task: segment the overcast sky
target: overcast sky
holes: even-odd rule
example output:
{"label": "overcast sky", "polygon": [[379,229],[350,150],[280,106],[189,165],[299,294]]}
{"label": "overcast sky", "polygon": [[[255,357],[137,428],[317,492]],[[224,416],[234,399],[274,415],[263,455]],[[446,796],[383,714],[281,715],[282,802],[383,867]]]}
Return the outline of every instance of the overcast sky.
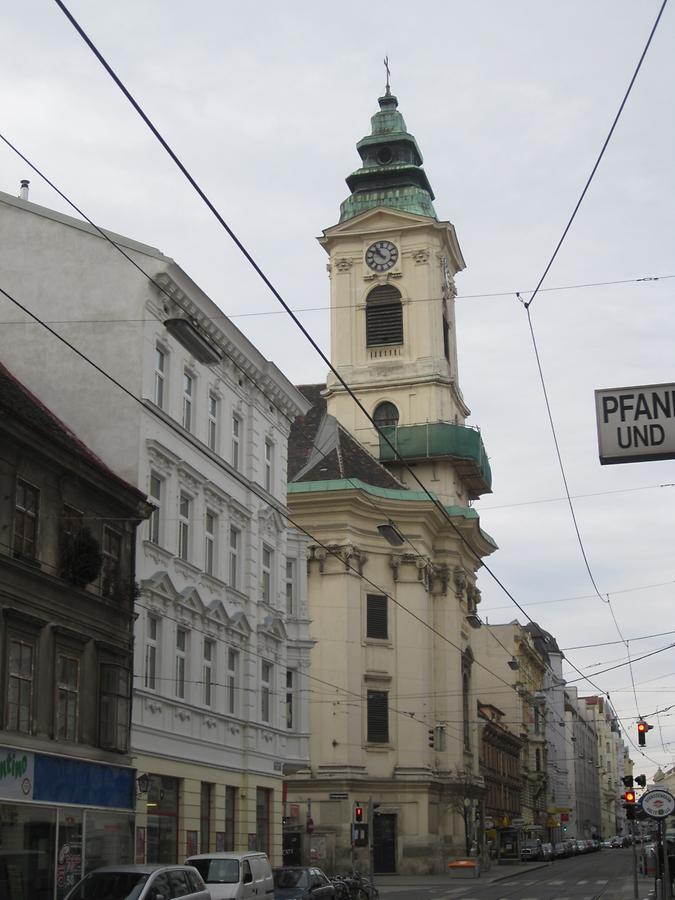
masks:
{"label": "overcast sky", "polygon": [[[312,2],[238,4],[213,0],[120,0],[108,4],[73,0],[69,7],[293,308],[313,308],[301,318],[328,353],[328,288],[325,254],[314,238],[338,220],[340,203],[349,193],[343,179],[360,164],[354,145],[367,132],[384,86],[383,56],[388,53],[398,105],[423,152],[439,218],[454,223],[468,268],[457,277],[460,384],[491,459],[494,492],[477,503],[483,526],[500,545],[488,565],[524,608],[566,648],[620,640],[608,606],[595,595],[576,539],[551,436],[525,311],[514,295],[536,286],[597,157],[660,7],[656,0],[509,0],[317,4]],[[675,642],[673,524],[675,463],[655,462],[603,467],[598,463],[594,389],[675,381],[673,362],[675,86],[675,8],[667,8],[601,168],[531,313],[561,451],[588,561],[601,594],[608,596],[633,658]],[[51,0],[4,4],[0,129],[98,224],[157,247],[174,258],[294,383],[323,381],[326,368],[285,315]],[[568,657],[607,692],[634,741],[637,710],[654,724],[644,760],[632,749],[636,772],[674,764],[675,710],[654,715],[675,701],[675,648],[633,665],[638,709],[626,666],[594,677],[594,672],[626,660],[625,644],[568,650]],[[68,212],[64,203],[3,145],[0,149],[0,189],[17,194],[20,178],[30,178],[32,201]],[[482,615],[492,622],[510,621],[518,611],[488,573],[481,572]],[[629,283],[561,290],[550,288],[610,281]]]}

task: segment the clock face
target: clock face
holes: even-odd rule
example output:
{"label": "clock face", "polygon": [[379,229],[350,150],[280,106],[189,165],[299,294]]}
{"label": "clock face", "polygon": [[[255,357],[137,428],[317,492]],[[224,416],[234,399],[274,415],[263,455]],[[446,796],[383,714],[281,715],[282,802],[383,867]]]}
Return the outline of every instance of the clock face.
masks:
{"label": "clock face", "polygon": [[367,265],[376,272],[382,272],[386,271],[394,266],[398,259],[398,250],[394,244],[387,240],[380,240],[372,244],[367,250],[365,256]]}

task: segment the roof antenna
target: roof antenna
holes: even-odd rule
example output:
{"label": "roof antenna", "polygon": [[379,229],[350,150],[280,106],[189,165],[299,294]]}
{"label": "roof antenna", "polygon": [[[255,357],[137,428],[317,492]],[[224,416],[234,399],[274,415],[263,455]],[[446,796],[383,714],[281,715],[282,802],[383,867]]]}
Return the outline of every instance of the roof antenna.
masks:
{"label": "roof antenna", "polygon": [[384,64],[386,72],[386,85],[385,96],[391,96],[390,83],[390,71],[388,61],[388,54],[384,59]]}
{"label": "roof antenna", "polygon": [[22,179],[20,183],[20,189],[19,198],[23,200],[28,200],[29,188],[30,181],[26,179]]}

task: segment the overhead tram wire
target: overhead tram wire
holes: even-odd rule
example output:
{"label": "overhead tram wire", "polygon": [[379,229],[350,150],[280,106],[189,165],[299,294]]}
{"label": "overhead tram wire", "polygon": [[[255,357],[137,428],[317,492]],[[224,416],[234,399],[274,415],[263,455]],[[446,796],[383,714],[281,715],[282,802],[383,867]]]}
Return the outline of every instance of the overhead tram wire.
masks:
{"label": "overhead tram wire", "polygon": [[608,133],[578,200],[549,261],[546,266],[542,275],[530,298],[525,305],[527,311],[539,292],[565,240],[580,207],[592,182],[615,130],[634,85],[668,1],[663,0],[645,45]]}
{"label": "overhead tram wire", "polygon": [[[0,133],[0,138],[47,184],[75,211],[151,283],[170,300],[177,302],[169,293],[164,286],[157,281],[147,272],[115,241],[101,228],[50,179],[7,138]],[[232,361],[261,392],[292,425],[290,418],[276,403],[274,399],[268,396],[265,392],[243,368],[237,361],[230,357]],[[492,629],[487,628],[492,637],[508,655],[512,655]],[[411,540],[404,535],[403,536],[417,557],[423,558]],[[366,499],[375,507],[374,501],[366,493]],[[309,440],[316,450],[320,450],[311,438]],[[183,312],[188,312],[182,306]],[[353,484],[351,478],[347,479]]]}
{"label": "overhead tram wire", "polygon": [[[154,278],[126,252],[124,248],[99,226],[67,195],[41,170],[4,135],[0,132],[0,139],[52,189],[102,237],[115,249],[143,276],[170,300],[178,305],[184,313],[188,314],[187,310],[169,293],[165,287]],[[287,414],[244,369],[233,357],[229,355],[231,361],[287,420],[290,424],[294,424]],[[508,655],[513,655],[504,645],[493,630],[488,627],[488,631],[491,636]],[[419,559],[424,558],[408,536],[403,535],[405,540]],[[311,438],[303,431],[304,435],[315,449],[321,453],[321,450]],[[373,499],[366,493],[365,498],[374,508],[378,508]],[[352,479],[348,476],[347,480],[356,488]]]}
{"label": "overhead tram wire", "polygon": [[[273,295],[282,306],[320,357],[371,424],[377,427],[372,417],[319,346],[314,338],[297,317],[257,262],[153,123],[79,23],[61,0],[53,0],[61,10],[164,149],[204,203]],[[395,456],[457,534],[459,538],[479,564],[486,570],[528,620],[533,621],[496,575],[478,555],[453,521],[446,509],[422,482],[386,435],[383,438]]]}
{"label": "overhead tram wire", "polygon": [[[659,281],[674,278],[675,275],[661,275],[602,282],[584,283],[540,289],[540,293],[590,288],[605,286]],[[272,309],[243,313],[229,313],[206,317],[211,321],[222,319],[228,319],[233,321],[237,319],[287,315],[285,310]],[[98,318],[88,319],[48,320],[50,324],[115,324],[142,323],[144,319],[117,318],[109,319]],[[525,290],[518,291],[511,290],[492,293],[456,295],[455,300],[497,297],[513,297],[516,293],[524,294],[530,292]],[[338,310],[356,308],[354,304],[339,304],[332,307],[323,305],[319,306],[294,308],[293,312],[297,314],[326,311],[332,308]],[[420,298],[410,302],[413,304],[437,302],[437,298]],[[0,325],[16,325],[27,324],[22,321],[0,321]],[[15,149],[7,139],[0,135],[0,137],[11,149]],[[490,509],[504,508],[504,506],[490,507]],[[549,502],[545,500],[535,501],[528,502]],[[614,493],[611,491],[603,493]]]}
{"label": "overhead tram wire", "polygon": [[[293,519],[286,509],[267,498],[259,487],[234,470],[230,470],[231,477],[249,490],[265,504],[274,510],[295,528],[336,559],[350,571],[391,601],[395,606],[405,612],[436,636],[461,653],[461,648],[420,616],[395,598],[388,592],[343,559],[338,552],[322,542],[308,530]],[[65,338],[45,323],[34,313],[0,286],[0,293],[47,330],[51,334],[146,411],[160,418],[152,405],[136,395]],[[196,445],[199,443],[195,436],[181,428],[172,420],[161,418],[161,422],[169,427],[188,443]],[[513,687],[497,674],[476,659],[475,664],[508,687]]]}
{"label": "overhead tram wire", "polygon": [[[668,0],[663,0],[645,45],[603,145],[577,202],[550,259],[545,268],[534,291],[528,300],[524,301],[520,294],[516,295],[525,308],[547,412],[556,452],[575,532],[584,563],[593,587],[601,601],[607,603],[619,635],[626,644],[629,653],[629,648],[618,625],[609,597],[605,600],[598,587],[592,571],[581,535],[570,493],[545,381],[530,309],[564,242],[602,160],[629,97],[664,11]],[[637,704],[637,694],[635,693],[636,706],[639,716],[639,708]],[[629,668],[633,679],[632,667]]]}
{"label": "overhead tram wire", "polygon": [[[376,427],[372,417],[323,352],[309,332],[296,316],[250,253],[211,201],[109,64],[81,26],[61,0],[54,0],[104,68],[190,184],[274,296],[282,306],[367,419]],[[458,536],[469,552],[493,579],[528,620],[534,624],[531,618],[493,571],[479,556],[454,522],[445,508],[423,483],[387,436],[382,436],[396,458],[406,469]]]}

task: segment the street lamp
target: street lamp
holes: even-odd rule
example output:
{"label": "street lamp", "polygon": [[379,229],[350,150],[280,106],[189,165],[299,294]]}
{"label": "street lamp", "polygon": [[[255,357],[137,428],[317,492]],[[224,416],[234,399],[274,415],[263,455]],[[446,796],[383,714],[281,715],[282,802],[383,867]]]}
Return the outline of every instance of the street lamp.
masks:
{"label": "street lamp", "polygon": [[381,536],[385,538],[390,545],[397,547],[401,546],[405,543],[405,539],[395,524],[395,523],[390,520],[388,522],[377,526],[377,529]]}

